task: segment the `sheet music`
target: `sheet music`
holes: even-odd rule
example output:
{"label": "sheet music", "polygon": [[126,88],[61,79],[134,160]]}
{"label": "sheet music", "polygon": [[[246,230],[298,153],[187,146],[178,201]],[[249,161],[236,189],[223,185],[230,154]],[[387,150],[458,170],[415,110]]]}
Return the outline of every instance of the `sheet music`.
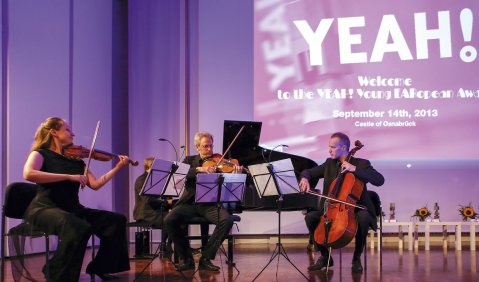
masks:
{"label": "sheet music", "polygon": [[212,173],[208,174],[204,173],[200,173],[196,176],[197,178],[196,185],[195,202],[200,203],[215,203],[218,196],[218,179],[223,174],[219,173]]}
{"label": "sheet music", "polygon": [[272,176],[268,169],[268,163],[247,166],[252,175],[259,197],[279,195],[279,191],[282,195],[289,194],[293,194],[301,192],[296,178],[291,160],[290,158],[282,160],[276,161],[270,163],[273,168],[273,172],[279,187],[276,186]]}
{"label": "sheet music", "polygon": [[224,182],[223,184],[220,202],[242,202],[243,200],[244,190],[246,178],[246,174],[240,174],[226,173],[223,174],[224,178]]}
{"label": "sheet music", "polygon": [[218,189],[219,177],[223,176],[223,183],[221,187],[221,193],[219,202],[242,202],[244,193],[244,189],[246,178],[246,174],[217,173],[207,174],[201,173],[197,175],[197,184],[196,188],[195,201],[198,203],[216,203],[218,200]]}
{"label": "sheet music", "polygon": [[[187,175],[190,165],[179,162],[175,162],[159,159],[155,159],[153,162],[152,167],[146,178],[139,195],[171,196],[174,197],[179,197],[183,191]],[[176,165],[176,170],[172,171],[173,165]],[[167,176],[171,175],[171,177]]]}
{"label": "sheet music", "polygon": [[253,177],[254,183],[255,183],[255,187],[260,198],[264,196],[269,196],[278,195],[273,179],[267,168],[268,163],[261,163],[263,164],[249,165],[248,169]]}
{"label": "sheet music", "polygon": [[288,194],[292,194],[299,193],[300,189],[298,183],[290,157],[289,159],[278,160],[280,161],[271,162],[279,187],[279,189],[283,195]]}
{"label": "sheet music", "polygon": [[164,194],[162,195],[169,196],[180,196],[184,188],[186,180],[186,176],[188,173],[190,166],[191,165],[180,162],[176,162],[175,160],[174,164],[178,166],[177,170],[173,174],[171,179],[167,186],[164,190]]}

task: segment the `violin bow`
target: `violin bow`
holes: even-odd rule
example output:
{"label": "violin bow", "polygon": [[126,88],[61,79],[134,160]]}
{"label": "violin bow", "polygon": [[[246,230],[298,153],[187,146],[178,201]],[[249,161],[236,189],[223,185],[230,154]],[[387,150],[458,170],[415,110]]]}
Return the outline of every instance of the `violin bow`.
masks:
{"label": "violin bow", "polygon": [[[85,165],[84,176],[87,176],[88,171],[92,156],[94,149],[95,144],[97,136],[100,126],[100,121],[97,121],[97,123],[96,127],[92,141],[86,166]],[[83,188],[85,187],[80,184],[81,189],[85,189]]]}
{"label": "violin bow", "polygon": [[323,195],[310,191],[307,192],[305,192],[305,193],[313,195],[321,198],[325,198],[325,199],[340,203],[346,205],[361,209],[365,210],[367,208],[364,206],[357,205],[350,203],[334,198]]}
{"label": "violin bow", "polygon": [[218,166],[221,162],[222,162],[226,154],[228,153],[232,146],[236,141],[239,136],[243,130],[245,126],[246,125],[243,125],[238,132],[228,147],[223,154],[220,159],[217,163],[215,167],[216,170]]}

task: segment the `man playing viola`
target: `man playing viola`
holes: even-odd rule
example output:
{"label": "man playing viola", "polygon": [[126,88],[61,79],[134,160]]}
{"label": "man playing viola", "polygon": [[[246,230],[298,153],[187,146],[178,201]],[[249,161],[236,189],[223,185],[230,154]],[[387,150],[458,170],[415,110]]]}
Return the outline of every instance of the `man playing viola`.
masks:
{"label": "man playing viola", "polygon": [[[225,209],[220,208],[218,221],[218,210],[215,204],[195,204],[196,180],[197,173],[216,173],[216,167],[202,167],[204,162],[213,155],[213,137],[210,133],[204,132],[200,132],[195,135],[194,140],[198,155],[186,156],[183,162],[190,165],[189,171],[186,177],[185,189],[183,193],[173,209],[166,217],[164,223],[165,228],[168,234],[174,243],[175,249],[183,260],[183,264],[181,264],[176,267],[178,271],[182,271],[196,268],[187,237],[187,228],[183,228],[191,217],[204,217],[212,224],[217,224],[214,231],[203,250],[202,255],[199,261],[199,269],[214,271],[219,271],[220,268],[211,262],[221,244],[231,229],[233,222],[229,214]],[[234,165],[233,173],[241,173],[242,167]]]}
{"label": "man playing viola", "polygon": [[[323,189],[323,195],[328,195],[331,184],[339,174],[349,172],[366,184],[368,182],[376,186],[380,186],[384,184],[384,177],[372,167],[368,160],[351,157],[348,161],[346,159],[349,153],[350,141],[348,136],[340,132],[333,133],[329,141],[329,152],[331,157],[327,159],[324,163],[316,167],[304,170],[301,174],[301,179],[299,184],[302,192],[307,192],[311,191],[310,182],[313,179],[317,179],[324,178]],[[374,206],[367,192],[366,186],[364,186],[360,199],[356,204],[365,206],[367,210],[355,209],[358,228],[355,239],[355,247],[352,264],[352,272],[360,274],[363,270],[360,260],[361,255],[365,245],[369,226],[376,230],[377,224],[375,218]],[[313,211],[308,213],[305,217],[305,221],[312,238],[318,224],[323,224],[321,217],[324,213],[324,198],[321,198],[319,211]],[[321,256],[316,263],[307,268],[311,271],[320,270],[328,265],[329,252],[327,247],[323,245],[317,245],[317,249],[321,252]],[[329,267],[333,266],[334,263],[331,257],[329,261]]]}

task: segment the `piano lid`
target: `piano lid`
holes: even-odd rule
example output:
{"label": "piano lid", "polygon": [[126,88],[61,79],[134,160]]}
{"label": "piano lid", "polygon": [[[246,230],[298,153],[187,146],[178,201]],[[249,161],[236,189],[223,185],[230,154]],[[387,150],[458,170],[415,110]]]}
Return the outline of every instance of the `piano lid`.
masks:
{"label": "piano lid", "polygon": [[244,150],[253,151],[258,147],[261,131],[262,122],[246,121],[238,121],[224,120],[223,143],[223,151],[224,153],[244,124],[245,127],[235,142],[227,155],[228,158],[238,158],[238,156],[244,156],[245,154]]}
{"label": "piano lid", "polygon": [[[223,151],[224,153],[243,125],[245,125],[245,127],[225,157],[237,159],[241,165],[246,166],[261,163],[265,163],[269,157],[273,161],[290,158],[293,164],[297,178],[303,169],[311,168],[317,165],[314,161],[304,157],[294,155],[262,148],[259,144],[262,123],[250,121],[238,121],[224,120],[223,143]],[[244,200],[240,209],[251,210],[277,210],[277,202],[275,197],[267,197],[259,198],[256,190],[253,185],[250,176],[247,181],[249,189],[245,189]],[[309,194],[291,194],[284,197],[285,201],[282,208],[286,210],[317,209],[319,198]],[[315,187],[317,180],[310,183]]]}

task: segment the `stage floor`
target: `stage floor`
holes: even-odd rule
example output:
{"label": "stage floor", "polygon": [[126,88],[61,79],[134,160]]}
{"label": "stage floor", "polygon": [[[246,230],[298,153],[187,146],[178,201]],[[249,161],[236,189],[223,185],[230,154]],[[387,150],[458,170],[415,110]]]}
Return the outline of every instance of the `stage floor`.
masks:
{"label": "stage floor", "polygon": [[[457,251],[451,250],[445,251],[441,248],[434,248],[429,251],[400,251],[392,246],[383,248],[383,257],[382,268],[380,268],[377,250],[373,253],[369,249],[367,256],[367,269],[361,274],[352,274],[350,270],[353,248],[349,247],[343,248],[341,263],[339,250],[333,250],[334,267],[330,268],[329,272],[322,271],[308,272],[307,268],[317,257],[306,252],[306,247],[302,244],[284,244],[287,255],[293,264],[311,281],[385,281],[389,282],[398,281],[479,281],[477,252],[468,250]],[[235,247],[234,261],[239,272],[234,268],[226,266],[225,257],[219,253],[213,263],[222,266],[221,272],[199,271],[192,277],[194,271],[185,271],[186,280],[176,271],[169,260],[156,258],[152,261],[147,259],[130,260],[131,271],[118,274],[119,279],[112,281],[147,281],[252,281],[268,262],[275,249],[275,245],[261,244],[240,244]],[[257,281],[308,281],[282,256],[278,257],[271,263],[257,279]],[[43,280],[40,270],[44,262],[44,256],[33,256],[28,259],[28,265],[35,279]],[[90,251],[87,251],[80,281],[90,281],[90,277],[84,272],[87,264],[90,260]],[[7,261],[7,281],[13,281],[11,273],[10,261]],[[132,245],[130,253],[134,253]],[[140,276],[140,272],[145,268],[144,272]]]}

